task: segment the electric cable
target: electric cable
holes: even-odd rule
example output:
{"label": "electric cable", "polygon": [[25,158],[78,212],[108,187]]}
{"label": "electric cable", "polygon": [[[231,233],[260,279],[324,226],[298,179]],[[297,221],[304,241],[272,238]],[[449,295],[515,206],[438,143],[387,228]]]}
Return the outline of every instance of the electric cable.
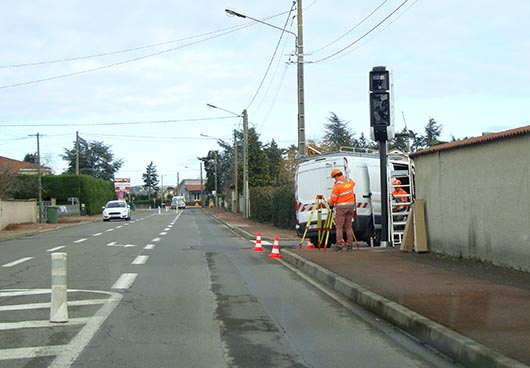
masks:
{"label": "electric cable", "polygon": [[164,124],[173,123],[190,122],[194,122],[216,120],[230,119],[239,118],[234,116],[223,116],[225,117],[205,118],[174,119],[167,120],[151,121],[128,122],[108,123],[110,122],[98,123],[55,123],[33,124],[1,124],[0,122],[0,127],[63,127],[86,126],[105,126],[110,125],[114,126],[121,125],[143,125]]}
{"label": "electric cable", "polygon": [[379,33],[372,34],[372,36],[368,38],[362,43],[360,44],[356,47],[350,50],[349,51],[336,56],[328,60],[329,62],[334,61],[342,57],[349,55],[360,48],[364,45],[372,40],[385,30],[387,29],[400,18],[412,8],[419,0],[414,0],[408,7],[403,10],[403,12],[398,15],[388,23],[387,23],[385,27],[381,29]]}
{"label": "electric cable", "polygon": [[371,12],[364,18],[350,29],[339,37],[333,41],[325,45],[310,52],[309,54],[313,54],[325,49],[341,40],[342,39],[360,26],[373,15],[389,0],[385,0],[380,4]]}
{"label": "electric cable", "polygon": [[295,2],[292,3],[291,10],[290,10],[286,20],[279,38],[277,43],[270,61],[267,67],[263,77],[254,95],[249,103],[247,107],[247,111],[254,101],[262,87],[270,69],[275,57],[286,29],[291,14],[294,8]]}
{"label": "electric cable", "polygon": [[[231,30],[238,31],[243,28],[247,28],[256,24],[253,22],[248,22],[247,24],[243,25],[234,26],[218,30],[208,32],[197,35],[194,35],[178,39],[147,45],[106,52],[102,52],[88,55],[59,59],[47,60],[35,62],[4,65],[0,65],[0,69],[15,68],[34,66],[75,61],[108,56],[153,48],[176,43],[206,36]],[[266,20],[273,19],[288,12],[283,12],[262,19]]]}
{"label": "electric cable", "polygon": [[378,23],[365,33],[354,41],[343,48],[337,51],[336,52],[325,57],[311,62],[312,63],[319,63],[330,59],[340,54],[351,47],[359,42],[366,37],[380,26],[394,14],[410,0],[405,0],[389,14]]}

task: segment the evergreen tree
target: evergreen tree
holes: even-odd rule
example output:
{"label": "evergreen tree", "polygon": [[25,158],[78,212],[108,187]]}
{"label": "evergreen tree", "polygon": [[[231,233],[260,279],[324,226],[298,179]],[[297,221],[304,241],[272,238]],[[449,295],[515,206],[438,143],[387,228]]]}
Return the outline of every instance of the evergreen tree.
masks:
{"label": "evergreen tree", "polygon": [[341,146],[348,147],[354,147],[355,145],[354,135],[348,127],[346,122],[338,117],[335,113],[331,112],[327,119],[328,123],[324,124],[325,129],[325,133],[323,139],[325,146],[331,151],[338,151]]}
{"label": "evergreen tree", "polygon": [[248,161],[249,187],[268,186],[272,185],[272,180],[270,174],[269,163],[263,145],[259,139],[259,136],[254,128],[249,128],[248,133]]}
{"label": "evergreen tree", "polygon": [[148,197],[149,201],[151,198],[151,194],[152,192],[156,193],[158,190],[158,183],[159,183],[158,179],[158,175],[156,171],[156,167],[154,165],[152,161],[151,161],[149,165],[146,167],[146,171],[142,176],[142,177],[144,184],[143,188],[148,191]]}
{"label": "evergreen tree", "polygon": [[38,154],[36,153],[33,154],[29,153],[27,154],[26,154],[23,160],[23,162],[33,163],[34,164],[38,164]]}
{"label": "evergreen tree", "polygon": [[[123,160],[115,160],[114,155],[110,150],[110,146],[106,146],[103,142],[92,141],[92,142],[81,139],[79,141],[79,173],[105,180],[114,180],[114,174],[120,169],[123,164]],[[76,174],[76,157],[77,153],[76,144],[74,141],[74,147],[70,150],[64,148],[64,155],[62,155],[63,160],[68,161],[68,167],[65,172],[69,174]]]}
{"label": "evergreen tree", "polygon": [[271,177],[273,184],[277,186],[281,183],[280,176],[281,165],[283,150],[279,148],[277,144],[273,138],[269,144],[265,146],[264,150],[268,160],[269,166],[269,176]]}
{"label": "evergreen tree", "polygon": [[442,143],[444,143],[438,140],[440,136],[442,131],[442,125],[437,123],[435,119],[431,118],[425,127],[425,143],[427,147],[429,147]]}

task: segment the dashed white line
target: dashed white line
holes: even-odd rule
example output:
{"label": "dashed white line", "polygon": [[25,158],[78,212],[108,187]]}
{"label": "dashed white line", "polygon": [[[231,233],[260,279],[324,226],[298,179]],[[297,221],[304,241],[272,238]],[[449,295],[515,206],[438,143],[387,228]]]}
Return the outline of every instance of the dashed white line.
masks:
{"label": "dashed white line", "polygon": [[154,242],[158,242],[162,239],[160,238],[155,238],[151,240]]}
{"label": "dashed white line", "polygon": [[125,273],[120,276],[120,277],[115,283],[112,287],[112,289],[127,289],[131,287],[134,281],[137,276],[137,273]]}
{"label": "dashed white line", "polygon": [[64,246],[59,246],[45,250],[48,252],[53,252],[64,248],[67,246],[62,245]]}
{"label": "dashed white line", "polygon": [[147,244],[144,248],[144,249],[149,250],[155,249],[153,248],[157,245],[153,244]]}
{"label": "dashed white line", "polygon": [[25,257],[9,263],[3,265],[2,267],[11,267],[22,263],[30,260],[34,258],[35,257]]}
{"label": "dashed white line", "polygon": [[162,236],[167,235],[167,232],[161,232],[162,233],[158,234]]}
{"label": "dashed white line", "polygon": [[75,243],[79,243],[83,242],[87,240],[86,238],[83,238],[79,239],[73,242]]}
{"label": "dashed white line", "polygon": [[135,265],[141,264],[145,264],[149,257],[150,256],[144,255],[139,255],[133,260],[132,264],[137,264]]}
{"label": "dashed white line", "polygon": [[92,235],[92,236],[96,237],[101,235],[104,233],[99,232],[101,233],[96,233]]}
{"label": "dashed white line", "polygon": [[109,228],[111,229],[107,229],[106,232],[110,232],[114,231],[114,228]]}

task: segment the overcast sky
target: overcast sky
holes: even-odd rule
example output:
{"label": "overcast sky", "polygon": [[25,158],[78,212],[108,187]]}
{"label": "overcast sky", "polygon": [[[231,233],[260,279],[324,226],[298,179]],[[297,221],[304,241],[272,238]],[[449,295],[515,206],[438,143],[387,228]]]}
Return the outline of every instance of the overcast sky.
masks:
{"label": "overcast sky", "polygon": [[[202,134],[232,142],[233,129],[241,129],[241,119],[224,111],[207,107],[207,102],[238,114],[247,109],[251,126],[256,128],[264,144],[273,139],[283,148],[297,143],[297,97],[296,72],[294,35],[249,20],[226,15],[225,9],[229,8],[297,33],[295,11],[290,0],[247,1],[239,0],[148,0],[89,1],[71,0],[1,0],[0,16],[0,155],[20,160],[28,153],[36,152],[36,133],[41,134],[40,144],[43,160],[59,174],[67,167],[60,154],[73,147],[76,131],[86,140],[104,142],[124,165],[115,177],[130,177],[134,186],[142,184],[141,177],[151,160],[164,178],[164,185],[175,185],[179,179],[199,177],[199,157],[218,147],[214,139],[204,138]],[[348,122],[352,132],[369,136],[368,73],[375,66],[384,65],[393,72],[396,131],[405,127],[421,134],[431,117],[443,126],[443,139],[477,136],[483,132],[500,131],[530,124],[530,39],[526,27],[530,10],[530,0],[452,0],[440,1],[418,0],[357,1],[347,0],[303,0],[305,107],[306,139],[321,139],[330,111]]]}

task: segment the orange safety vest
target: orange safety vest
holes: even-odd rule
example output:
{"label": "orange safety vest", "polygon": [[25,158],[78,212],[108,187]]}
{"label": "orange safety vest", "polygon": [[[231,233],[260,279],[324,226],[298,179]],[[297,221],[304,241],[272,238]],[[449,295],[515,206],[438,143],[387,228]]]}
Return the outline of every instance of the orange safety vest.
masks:
{"label": "orange safety vest", "polygon": [[348,180],[343,176],[341,176],[336,179],[329,201],[330,206],[335,206],[343,208],[355,208],[356,199],[354,191],[355,183],[352,179]]}

